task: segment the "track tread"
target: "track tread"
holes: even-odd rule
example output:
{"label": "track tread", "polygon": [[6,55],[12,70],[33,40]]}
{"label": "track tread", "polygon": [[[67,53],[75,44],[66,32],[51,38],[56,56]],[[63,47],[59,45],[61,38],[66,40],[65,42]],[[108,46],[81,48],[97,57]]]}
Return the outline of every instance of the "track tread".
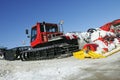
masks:
{"label": "track tread", "polygon": [[60,58],[67,56],[71,56],[71,53],[76,50],[78,50],[78,46],[76,45],[61,44],[57,44],[59,45],[54,45],[46,47],[33,49],[21,52],[20,57],[22,61],[37,60],[50,59],[57,58],[61,57]]}

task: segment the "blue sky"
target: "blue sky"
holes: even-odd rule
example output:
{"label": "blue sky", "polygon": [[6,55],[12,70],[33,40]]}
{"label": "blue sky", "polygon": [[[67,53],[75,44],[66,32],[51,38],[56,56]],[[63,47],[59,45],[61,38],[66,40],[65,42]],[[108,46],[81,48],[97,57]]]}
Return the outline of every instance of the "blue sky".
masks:
{"label": "blue sky", "polygon": [[120,18],[120,0],[0,0],[0,41],[0,46],[4,46],[10,48],[12,48],[18,46],[22,46],[22,42],[25,41],[27,46],[28,44],[29,46],[29,38],[28,40],[25,34],[25,29],[27,28],[29,29],[38,22],[43,22],[43,21],[55,23],[59,23],[60,20],[64,20],[64,26],[63,24],[64,30],[65,32],[78,31],[85,31],[90,28],[92,27],[93,28],[99,27],[105,24],[106,23]]}

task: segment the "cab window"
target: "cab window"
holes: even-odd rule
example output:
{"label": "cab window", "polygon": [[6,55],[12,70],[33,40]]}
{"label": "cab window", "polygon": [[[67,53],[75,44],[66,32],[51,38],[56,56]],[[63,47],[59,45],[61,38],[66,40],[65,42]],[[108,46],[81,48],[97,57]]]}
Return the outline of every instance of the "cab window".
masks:
{"label": "cab window", "polygon": [[35,40],[37,35],[37,30],[35,26],[33,29],[32,27],[31,34],[31,42]]}

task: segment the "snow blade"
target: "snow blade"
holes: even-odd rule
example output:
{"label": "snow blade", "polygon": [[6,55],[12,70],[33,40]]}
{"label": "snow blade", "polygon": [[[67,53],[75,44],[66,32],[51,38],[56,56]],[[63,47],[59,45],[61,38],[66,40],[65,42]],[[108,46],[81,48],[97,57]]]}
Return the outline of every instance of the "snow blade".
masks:
{"label": "snow blade", "polygon": [[118,47],[112,50],[112,51],[101,54],[97,53],[94,51],[90,51],[86,53],[84,50],[81,50],[73,53],[73,56],[77,59],[81,59],[90,58],[94,59],[103,58],[107,57],[120,51],[120,47]]}
{"label": "snow blade", "polygon": [[94,52],[95,51],[90,51],[87,53],[83,50],[79,50],[81,51],[75,52],[74,51],[73,56],[78,59],[93,58],[92,59],[104,58],[106,57],[102,55]]}

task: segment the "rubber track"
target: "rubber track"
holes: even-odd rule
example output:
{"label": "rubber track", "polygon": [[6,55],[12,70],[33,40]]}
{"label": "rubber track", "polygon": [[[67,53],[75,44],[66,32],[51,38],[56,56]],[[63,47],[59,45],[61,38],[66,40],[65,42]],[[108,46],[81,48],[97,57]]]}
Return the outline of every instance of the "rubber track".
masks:
{"label": "rubber track", "polygon": [[[49,59],[61,57],[62,56],[63,57],[73,55],[71,53],[74,51],[78,50],[78,46],[74,45],[62,44],[58,44],[60,45],[55,45],[41,48],[37,48],[25,51],[21,52],[20,57],[20,58],[22,61],[37,60]],[[64,55],[66,56],[63,56]]]}

